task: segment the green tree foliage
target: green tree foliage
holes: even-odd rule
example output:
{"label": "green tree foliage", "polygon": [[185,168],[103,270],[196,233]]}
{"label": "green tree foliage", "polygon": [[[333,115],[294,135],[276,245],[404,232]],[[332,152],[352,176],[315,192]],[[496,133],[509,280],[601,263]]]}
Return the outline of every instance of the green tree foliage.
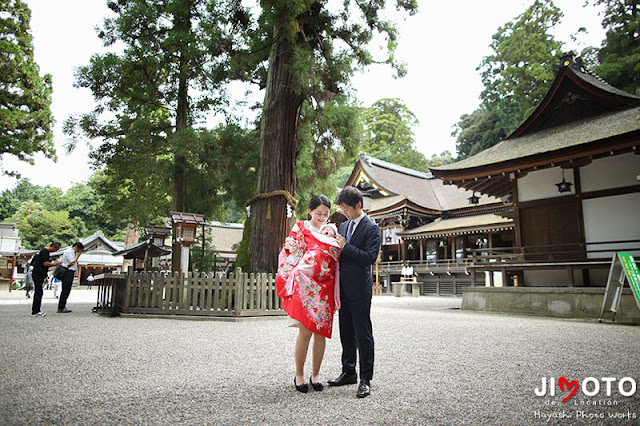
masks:
{"label": "green tree foliage", "polygon": [[[334,103],[330,103],[320,110],[314,110],[305,104],[303,108],[303,115],[308,118],[301,123],[299,130],[298,153],[296,161],[296,176],[297,180],[296,197],[299,201],[297,216],[306,219],[308,202],[313,194],[326,194],[331,200],[337,189],[331,178],[334,173],[342,167],[350,163],[357,152],[361,139],[362,131],[359,108],[351,104],[341,105]],[[308,119],[312,115],[315,119]]]}
{"label": "green tree foliage", "polygon": [[640,0],[594,0],[595,5],[605,5],[603,23],[603,27],[607,30],[606,37],[597,55],[599,64],[595,69],[597,74],[613,86],[634,94],[640,95]]}
{"label": "green tree foliage", "polygon": [[554,77],[554,67],[558,64],[561,54],[562,43],[555,40],[549,31],[559,23],[563,15],[551,0],[535,0],[530,7],[512,21],[499,28],[490,45],[494,53],[484,58],[478,69],[481,73],[483,83],[485,87],[480,96],[481,104],[477,110],[470,114],[463,114],[452,135],[457,136],[457,153],[459,158],[463,158],[483,150],[499,142],[517,128],[536,107],[548,90]]}
{"label": "green tree foliage", "polygon": [[79,218],[70,218],[68,211],[55,211],[44,209],[40,203],[33,201],[24,201],[16,212],[8,221],[15,222],[20,234],[22,244],[27,248],[34,249],[42,248],[54,240],[60,241],[64,245],[68,245],[83,237],[87,232],[83,221]]}
{"label": "green tree foliage", "polygon": [[458,160],[453,157],[451,152],[445,149],[440,155],[434,154],[432,156],[429,160],[429,167],[434,167],[449,164]]}
{"label": "green tree foliage", "polygon": [[[8,154],[20,160],[33,164],[33,154],[42,153],[47,157],[55,159],[55,152],[51,127],[53,120],[50,109],[52,88],[50,74],[40,75],[38,66],[34,61],[32,37],[30,33],[30,9],[22,0],[1,0],[0,5],[0,129],[0,158]],[[0,164],[0,170],[6,175],[17,175],[17,173],[6,169],[6,158]]]}
{"label": "green tree foliage", "polygon": [[[34,185],[27,179],[21,179],[12,190],[4,190],[0,197],[0,221],[16,222],[24,243],[30,248],[36,241],[50,239],[54,233],[59,240],[84,238],[98,230],[102,231],[110,238],[122,240],[122,230],[126,228],[126,223],[120,222],[113,222],[105,212],[104,201],[96,189],[96,184],[104,179],[102,171],[97,171],[89,180],[88,184],[76,183],[64,193],[61,189],[55,187]],[[40,226],[40,222],[50,216],[55,217],[57,225],[62,222],[63,212],[69,222],[68,228],[72,231],[66,232],[51,230],[47,230],[46,226]],[[41,239],[36,236],[35,232],[45,232]],[[66,227],[58,226],[61,230]]]}
{"label": "green tree foliage", "polygon": [[[102,139],[103,143],[93,153],[96,165],[106,165],[104,181],[96,185],[106,193],[106,206],[116,209],[114,214],[121,220],[126,216],[136,223],[144,224],[161,215],[165,217],[170,209],[211,214],[219,203],[215,197],[219,180],[210,178],[223,172],[219,164],[209,169],[208,155],[214,150],[209,132],[197,128],[204,118],[224,103],[223,85],[226,81],[232,43],[242,33],[247,16],[237,1],[211,2],[203,0],[168,0],[164,1],[120,0],[107,2],[115,17],[107,18],[98,34],[106,46],[123,46],[122,52],[93,56],[89,65],[79,68],[76,85],[91,89],[97,102],[95,109],[90,113],[70,118],[65,125],[66,132],[76,138],[81,134],[91,139]],[[71,148],[78,140],[72,139]]]}
{"label": "green tree foliage", "polygon": [[427,171],[428,162],[425,156],[415,149],[415,136],[412,129],[418,124],[418,120],[413,112],[399,99],[386,99],[377,100],[371,107],[364,110],[363,115],[365,134],[361,150],[373,157],[395,164],[421,171]]}
{"label": "green tree foliage", "polygon": [[5,220],[14,215],[25,201],[32,201],[39,204],[44,208],[48,210],[60,210],[62,206],[61,201],[63,194],[62,190],[48,185],[44,187],[32,184],[27,178],[22,178],[15,186],[12,190],[4,190],[0,196],[0,220]]}
{"label": "green tree foliage", "polygon": [[69,188],[60,199],[59,204],[59,209],[68,212],[70,217],[81,221],[85,225],[87,232],[81,236],[85,237],[97,231],[102,231],[106,236],[111,237],[119,234],[121,230],[126,228],[125,221],[113,222],[104,207],[104,199],[99,192],[96,191],[96,182],[103,178],[103,173],[99,170],[89,178],[88,184],[80,183],[76,183]]}
{"label": "green tree foliage", "polygon": [[[270,44],[268,72],[264,81],[265,98],[262,116],[260,144],[261,150],[257,192],[263,194],[284,189],[295,196],[297,188],[296,161],[299,153],[308,148],[302,140],[305,135],[312,135],[323,147],[317,153],[336,151],[346,147],[350,140],[344,136],[354,134],[347,125],[350,112],[341,107],[348,105],[349,80],[356,70],[373,63],[387,63],[395,67],[399,75],[405,74],[403,67],[395,61],[394,52],[397,42],[397,29],[392,22],[383,18],[386,1],[356,1],[346,0],[341,3],[299,0],[267,0],[262,2],[261,26],[253,40],[251,49],[257,51]],[[292,218],[287,218],[286,202],[283,197],[256,200],[252,207],[252,229],[250,249],[253,269],[257,271],[274,271],[280,243],[291,227]],[[386,38],[387,54],[382,58],[377,58],[368,50],[371,41],[377,33]],[[417,8],[417,0],[403,0],[395,2],[396,9],[414,13]],[[255,79],[265,78],[262,68],[257,68]]]}
{"label": "green tree foliage", "polygon": [[[215,271],[217,258],[217,253],[215,247],[210,238],[205,238],[204,250],[202,244],[198,244],[191,246],[191,258],[190,263],[193,270],[196,270],[201,273],[210,273]],[[202,240],[202,234],[197,238]]]}

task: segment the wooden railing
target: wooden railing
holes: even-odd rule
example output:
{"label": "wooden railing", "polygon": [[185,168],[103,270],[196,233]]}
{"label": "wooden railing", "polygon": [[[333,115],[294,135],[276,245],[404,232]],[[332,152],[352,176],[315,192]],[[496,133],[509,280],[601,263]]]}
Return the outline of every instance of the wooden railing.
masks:
{"label": "wooden railing", "polygon": [[217,316],[228,317],[279,315],[285,314],[280,305],[280,298],[276,296],[275,279],[272,274],[246,274],[240,268],[230,275],[202,274],[168,274],[160,272],[131,272],[125,275],[108,274],[96,278],[99,293],[97,311],[117,312],[133,314],[155,314]]}
{"label": "wooden railing", "polygon": [[468,256],[474,264],[482,262],[524,262],[577,261],[595,261],[610,260],[616,251],[627,251],[640,253],[640,240],[616,240],[614,241],[603,241],[583,243],[574,243],[517,247],[508,247],[473,249],[467,249]]}
{"label": "wooden railing", "polygon": [[[524,279],[521,273],[526,270],[567,270],[567,286],[574,286],[574,270],[607,269],[610,265],[613,254],[619,251],[626,251],[640,257],[640,240],[615,240],[584,243],[575,243],[518,247],[507,247],[472,249],[466,249],[465,257],[454,259],[422,260],[409,260],[408,265],[412,266],[414,273],[419,275],[418,279],[426,286],[435,287],[438,294],[445,283],[442,278],[444,274],[461,278],[460,284],[465,285],[465,275],[470,277],[471,285],[476,286],[476,272],[499,271],[506,277],[508,272],[519,274],[520,285],[524,285]],[[406,262],[397,261],[393,262],[381,262],[378,266],[378,274],[399,275]],[[493,285],[493,275],[489,274],[491,285]],[[459,283],[454,279],[454,286]]]}

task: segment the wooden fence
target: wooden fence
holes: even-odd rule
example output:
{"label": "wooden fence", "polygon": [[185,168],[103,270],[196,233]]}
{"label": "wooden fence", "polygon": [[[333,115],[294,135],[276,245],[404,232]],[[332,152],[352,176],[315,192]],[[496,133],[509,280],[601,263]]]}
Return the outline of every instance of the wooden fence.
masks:
{"label": "wooden fence", "polygon": [[[234,317],[251,316],[286,315],[280,305],[280,299],[276,294],[275,278],[270,274],[244,274],[240,268],[228,275],[189,274],[184,275],[155,272],[133,272],[121,276],[124,285],[115,285],[106,276],[104,280],[97,279],[97,283],[116,289],[103,293],[111,295],[111,303],[103,302],[102,306],[115,306],[114,302],[117,298],[123,301],[116,306],[119,312],[133,314],[197,315],[206,316],[230,316]],[[118,298],[118,288],[122,288],[123,296]]]}

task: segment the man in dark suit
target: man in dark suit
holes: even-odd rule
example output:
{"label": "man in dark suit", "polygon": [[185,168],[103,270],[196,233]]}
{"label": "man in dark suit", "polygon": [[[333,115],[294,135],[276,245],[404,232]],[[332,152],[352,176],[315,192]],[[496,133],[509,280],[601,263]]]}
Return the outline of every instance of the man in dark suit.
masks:
{"label": "man in dark suit", "polygon": [[374,359],[374,343],[370,315],[372,295],[372,283],[371,266],[376,262],[381,244],[380,228],[362,212],[363,197],[359,190],[353,187],[345,187],[340,192],[336,201],[348,221],[341,225],[337,239],[342,248],[340,259],[340,289],[341,307],[339,313],[339,325],[342,348],[342,373],[337,379],[327,381],[331,387],[357,383],[356,362],[358,353],[360,366],[360,381],[357,392],[357,397],[364,398],[370,394],[370,381],[373,375]]}

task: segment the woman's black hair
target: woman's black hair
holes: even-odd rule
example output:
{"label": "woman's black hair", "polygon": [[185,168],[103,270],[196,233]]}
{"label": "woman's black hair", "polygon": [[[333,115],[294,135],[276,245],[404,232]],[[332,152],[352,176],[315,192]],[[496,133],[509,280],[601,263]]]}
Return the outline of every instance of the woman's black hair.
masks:
{"label": "woman's black hair", "polygon": [[317,207],[321,205],[325,205],[326,207],[331,208],[331,203],[326,195],[318,194],[317,195],[313,195],[311,198],[308,206],[309,210],[315,210]]}

